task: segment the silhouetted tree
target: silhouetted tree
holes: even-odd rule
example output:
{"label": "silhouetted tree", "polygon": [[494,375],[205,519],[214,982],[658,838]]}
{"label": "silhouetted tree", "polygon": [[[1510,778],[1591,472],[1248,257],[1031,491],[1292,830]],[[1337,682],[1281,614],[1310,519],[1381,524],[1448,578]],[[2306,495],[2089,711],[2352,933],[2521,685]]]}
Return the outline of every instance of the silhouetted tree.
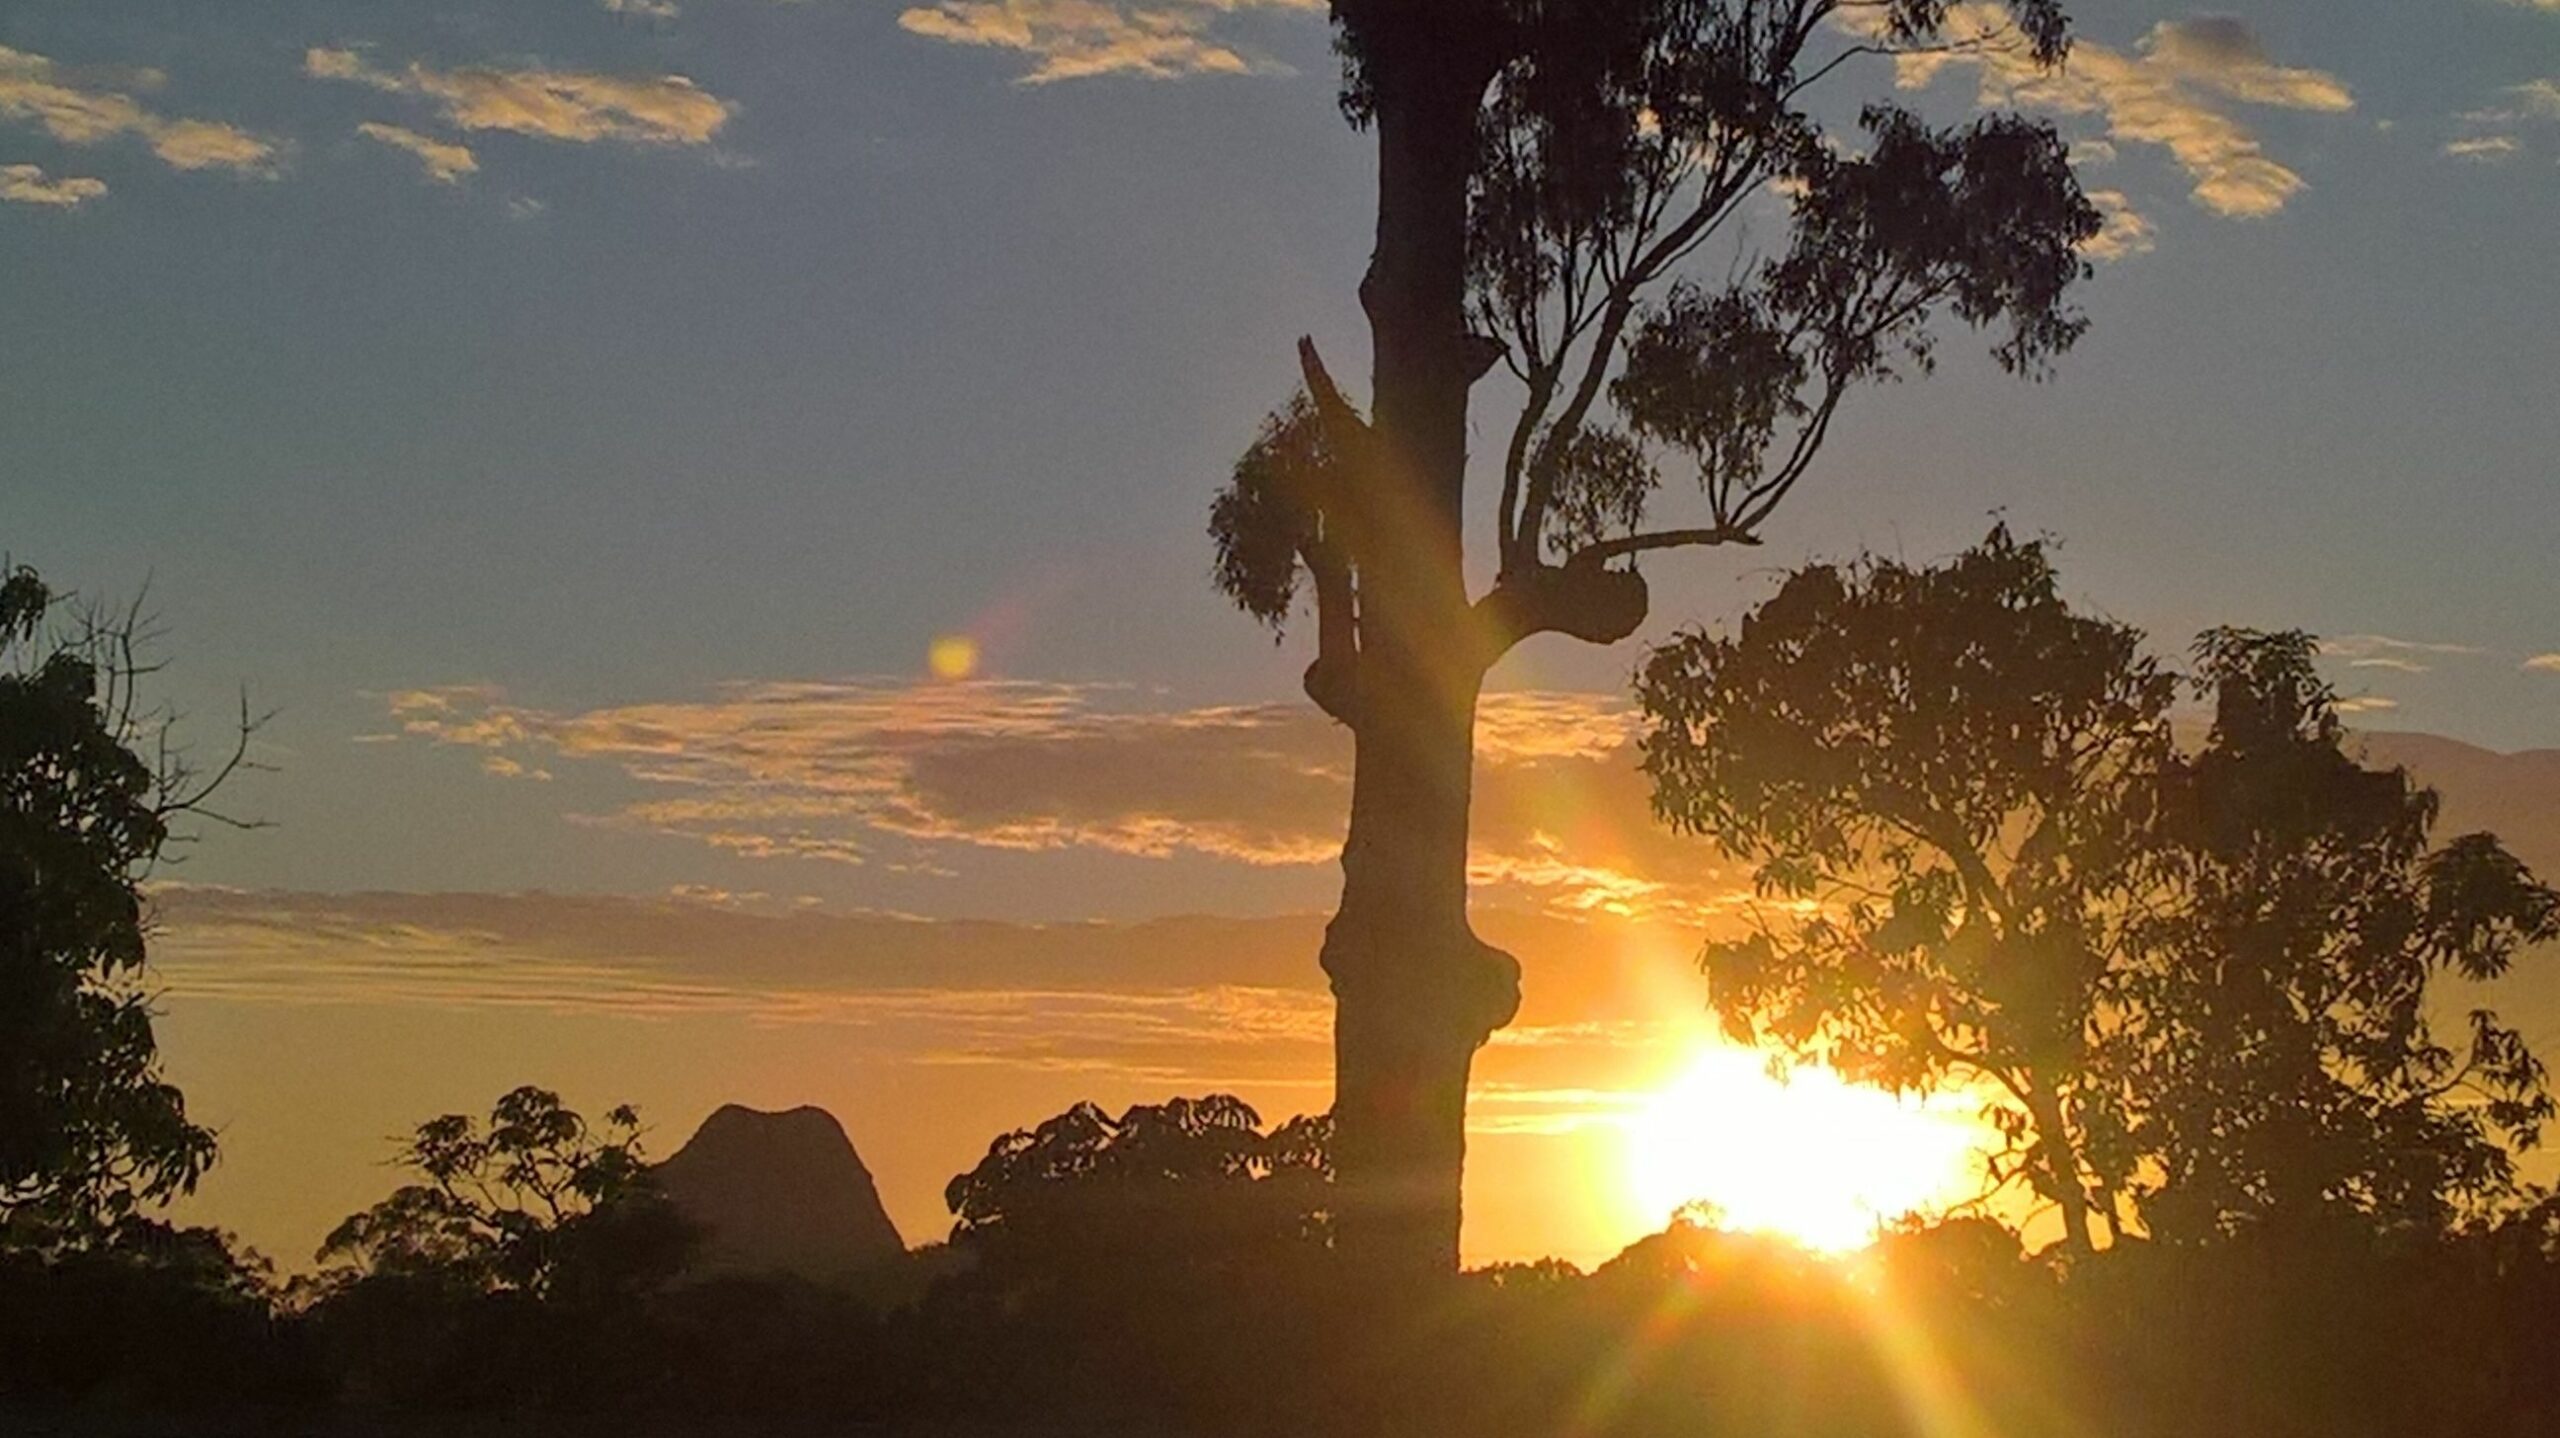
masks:
{"label": "silhouetted tree", "polygon": [[228,760],[208,776],[192,771],[172,741],[168,713],[144,708],[139,690],[152,668],[137,656],[146,635],[138,609],[115,614],[93,609],[56,624],[57,598],[31,569],[0,571],[0,1242],[50,1243],[107,1233],[140,1206],[190,1191],[215,1158],[214,1135],[188,1119],[181,1093],[163,1077],[144,988],[146,923],[141,884],[172,843],[172,824],[188,813],[218,819],[204,804],[243,763],[251,725],[246,713]]}
{"label": "silhouetted tree", "polygon": [[337,1225],[317,1254],[347,1282],[378,1275],[466,1293],[510,1290],[541,1298],[602,1299],[647,1291],[679,1273],[696,1235],[657,1193],[641,1150],[638,1115],[629,1105],[614,1108],[599,1133],[549,1091],[524,1085],[499,1098],[484,1123],[460,1114],[444,1115],[421,1125],[400,1152],[400,1162],[423,1177]]}
{"label": "silhouetted tree", "polygon": [[1124,1284],[1133,1270],[1204,1269],[1233,1272],[1295,1249],[1323,1248],[1329,1235],[1331,1174],[1329,1119],[1302,1115],[1266,1133],[1254,1108],[1231,1095],[1215,1094],[1131,1107],[1116,1118],[1091,1103],[1080,1103],[1034,1128],[1001,1135],[974,1169],[951,1180],[945,1198],[958,1221],[952,1240],[999,1274],[1081,1281],[1101,1276]]}
{"label": "silhouetted tree", "polygon": [[[1371,413],[1360,416],[1302,340],[1303,393],[1273,414],[1212,509],[1219,586],[1243,609],[1276,627],[1311,590],[1319,643],[1304,684],[1314,702],[1354,732],[1356,768],[1341,901],[1322,954],[1337,999],[1336,1068],[1344,1241],[1371,1271],[1415,1276],[1455,1271],[1467,1077],[1474,1051],[1517,1010],[1517,962],[1474,937],[1465,914],[1473,705],[1488,667],[1522,639],[1551,631],[1606,644],[1633,632],[1648,606],[1634,557],[1668,547],[1747,543],[1806,472],[1851,387],[1929,368],[1935,316],[1997,329],[2000,363],[2033,373],[2083,330],[2064,298],[2098,223],[2050,129],[2004,115],[1941,131],[1889,106],[1870,107],[1844,143],[1805,109],[1816,85],[1853,56],[1946,42],[1944,0],[1332,0],[1346,115],[1378,136],[1376,243],[1360,293],[1373,333]],[[1462,539],[1469,390],[1498,362],[1522,381],[1527,401],[1507,430],[1491,590],[1469,598]],[[1716,267],[1732,284],[1684,279],[1684,263],[1721,238],[1754,195],[1774,186],[1790,196],[1785,242]],[[2050,64],[2065,53],[2065,23],[2057,0],[2009,0],[2015,43]],[[1697,523],[1654,524],[1668,460],[1704,493]]]}
{"label": "silhouetted tree", "polygon": [[2043,549],[1996,528],[1980,546],[1935,569],[1882,560],[1799,569],[1728,638],[1692,632],[1654,652],[1640,676],[1637,697],[1653,725],[1643,744],[1657,812],[1677,829],[1706,835],[1754,869],[1755,931],[1704,949],[1712,1000],[1723,1023],[1897,1092],[1987,1079],[2013,1167],[2061,1211],[2070,1242],[2090,1247],[2090,1188],[2121,1188],[2130,1170],[2109,987],[2122,970],[2127,929],[2150,876],[2154,800],[2173,747],[2167,719],[2176,679],[2142,654],[2137,630],[2069,610]]}
{"label": "silhouetted tree", "polygon": [[2139,1117],[2133,1137],[2151,1162],[2140,1180],[2141,1217],[2156,1235],[2195,1240],[2241,1227],[2353,1213],[2374,1221],[2441,1232],[2458,1212],[2513,1190],[2515,1149],[2530,1146],[2554,1111],[2543,1068],[2518,1033],[2486,1008],[2471,1009],[2461,1041],[2440,1038],[2428,1012],[2442,975],[2477,982],[2502,976],[2521,947],[2560,936],[2560,898],[2486,833],[2431,844],[2438,799],[2399,769],[2370,769],[2351,756],[2333,692],[2318,676],[2308,635],[2223,629],[2199,640],[2197,687],[2215,706],[2209,742],[2178,770],[2161,827],[2175,900],[2152,910],[2126,994],[2134,1028],[2128,1088]]}
{"label": "silhouetted tree", "polygon": [[2069,610],[2043,549],[1996,528],[1983,544],[1934,569],[1879,560],[1799,569],[1729,637],[1689,633],[1653,654],[1638,683],[1657,812],[1751,864],[1762,908],[1750,933],[1704,947],[1712,1001],[1724,1023],[1896,1091],[1985,1080],[2015,1168],[2061,1212],[2074,1248],[2091,1248],[2092,1216],[2190,1242],[2273,1221],[2401,1225],[2442,1233],[2458,1213],[2513,1189],[2512,1148],[2531,1144],[2553,1110],[2542,1067],[2516,1032],[2477,1008],[2460,1049],[2438,1040],[2428,1014],[2439,976],[2493,980],[2524,946],[2560,935],[2560,899],[2485,833],[2429,847],[2436,800],[2399,771],[2366,770],[2353,757],[2308,636],[2217,630],[2199,642],[2197,684],[2217,716],[2201,751],[2181,754],[2168,721],[2178,678],[2143,654],[2139,631]]}

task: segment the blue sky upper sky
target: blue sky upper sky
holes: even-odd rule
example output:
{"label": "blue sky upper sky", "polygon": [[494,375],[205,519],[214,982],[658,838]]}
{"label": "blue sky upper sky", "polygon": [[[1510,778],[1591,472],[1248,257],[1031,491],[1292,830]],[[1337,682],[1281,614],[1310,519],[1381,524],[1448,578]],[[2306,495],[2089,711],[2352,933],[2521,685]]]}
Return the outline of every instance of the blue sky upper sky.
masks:
{"label": "blue sky upper sky", "polygon": [[[629,803],[630,762],[536,762],[378,736],[453,737],[403,696],[424,690],[561,720],[658,704],[716,709],[754,687],[824,682],[876,695],[919,680],[934,635],[975,634],[989,674],[1120,712],[1291,701],[1299,663],[1220,605],[1206,584],[1205,499],[1291,374],[1290,339],[1309,331],[1356,369],[1371,160],[1337,115],[1320,9],[1288,0],[955,0],[907,7],[849,0],[260,5],[31,0],[0,10],[0,392],[8,397],[0,542],[63,581],[117,593],[150,581],[171,624],[177,693],[204,712],[240,682],[279,714],[255,807],[280,827],[200,854],[199,878],[310,888],[767,888],[922,912],[1150,912],[1166,903],[1159,869],[1006,862],[956,885],[936,867],[787,860],[769,885],[739,850],[593,820]],[[2117,2],[2082,6],[2072,67],[2047,78],[1965,60],[1845,74],[1839,105],[1890,94],[1950,112],[1993,98],[2055,114],[2115,219],[2087,303],[2096,327],[2050,384],[2021,385],[1957,346],[1939,378],[1857,398],[1827,459],[1754,554],[1673,555],[1657,563],[1654,634],[1736,613],[1787,560],[1872,546],[1933,555],[1976,537],[1991,513],[2063,537],[2073,588],[2174,643],[2210,622],[2304,627],[2343,637],[2337,675],[2377,722],[2509,749],[2560,744],[2560,674],[2526,666],[2560,646],[2553,455],[2560,454],[2560,290],[2548,268],[2560,197],[2560,9],[2494,0],[2324,0],[2208,15]],[[1618,691],[1636,653],[1542,641],[1506,663],[1497,688]],[[1321,900],[1322,882],[1253,887],[1179,894],[1254,908]],[[1498,434],[1506,395],[1486,385],[1478,427]]]}

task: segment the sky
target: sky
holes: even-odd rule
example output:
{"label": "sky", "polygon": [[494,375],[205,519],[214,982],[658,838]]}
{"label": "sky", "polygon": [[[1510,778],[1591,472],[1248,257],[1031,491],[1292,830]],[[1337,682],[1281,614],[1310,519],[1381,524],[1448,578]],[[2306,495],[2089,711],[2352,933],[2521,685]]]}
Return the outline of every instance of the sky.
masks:
{"label": "sky", "polygon": [[[1206,504],[1263,413],[1289,393],[1300,333],[1357,376],[1373,159],[1338,114],[1322,7],[1295,0],[454,0],[448,3],[17,0],[0,29],[0,549],[87,595],[151,599],[184,732],[213,748],[242,691],[268,721],[229,807],[270,827],[206,834],[164,878],[163,1007],[173,1066],[230,1149],[199,1202],[290,1261],[380,1186],[385,1134],[531,1078],[593,1108],[639,1098],[671,1141],[720,1101],[827,1102],[863,1146],[911,1240],[935,1236],[940,1183],[994,1133],[1090,1094],[1123,1103],[1229,1081],[1272,1113],[1323,1106],[1322,1001],[1311,961],[1347,795],[1347,745],[1296,693],[1307,637],[1272,642],[1209,587]],[[1835,106],[1888,97],[1943,117],[2010,102],[2053,117],[2110,219],[2082,298],[2093,328],[2047,383],[2022,384],[1953,341],[1936,377],[1861,396],[1760,550],[1664,556],[1646,631],[1608,651],[1535,640],[1497,669],[1486,706],[1476,864],[1488,924],[1513,923],[1551,1043],[1507,1042],[1484,1063],[1469,1236],[1478,1256],[1598,1247],[1632,1219],[1560,1219],[1543,1143],[1609,1143],[1611,1105],[1672,1069],[1699,1020],[1685,958],[1731,897],[1734,875],[1645,820],[1622,694],[1645,642],[1738,616],[1788,564],[1871,549],[1927,559],[1963,547],[1996,517],[2057,539],[2073,598],[2147,628],[2167,653],[2213,623],[2313,629],[2361,725],[2421,733],[2457,804],[2530,827],[2560,748],[2559,290],[2548,270],[2560,199],[2560,7],[2547,0],[2273,0],[2214,13],[2132,2],[2076,5],[2078,51],[2058,77],[1967,59],[1844,68]],[[1512,395],[1478,390],[1477,449],[1493,450]],[[928,656],[968,640],[970,676],[938,678]],[[1487,1094],[1545,1094],[1534,1123]]]}

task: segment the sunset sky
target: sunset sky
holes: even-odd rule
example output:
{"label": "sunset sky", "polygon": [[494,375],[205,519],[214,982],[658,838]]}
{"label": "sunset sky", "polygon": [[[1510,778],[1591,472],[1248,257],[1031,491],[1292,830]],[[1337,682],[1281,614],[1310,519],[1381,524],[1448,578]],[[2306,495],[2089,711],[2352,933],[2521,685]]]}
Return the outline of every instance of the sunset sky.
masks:
{"label": "sunset sky", "polygon": [[[385,1135],[532,1080],[592,1109],[636,1099],[668,1148],[719,1101],[826,1104],[859,1142],[910,1242],[941,1235],[939,1187],[996,1133],[1088,1095],[1115,1104],[1228,1086],[1276,1115],[1325,1105],[1327,1008],[1313,961],[1348,793],[1348,745],[1296,695],[1304,636],[1275,647],[1208,585],[1207,500],[1264,412],[1288,394],[1301,332],[1358,375],[1372,156],[1338,114],[1322,6],[1309,0],[463,0],[17,1],[0,22],[0,546],[65,587],[155,601],[187,730],[213,745],[241,686],[274,716],[229,807],[273,827],[209,835],[172,871],[160,951],[172,1069],[227,1145],[197,1209],[297,1264],[329,1222],[387,1187]],[[2094,328],[2049,384],[2020,384],[1954,340],[1935,379],[1861,397],[1761,550],[1664,557],[1647,632],[1606,652],[1543,639],[1504,662],[1483,712],[1476,859],[1486,931],[1529,964],[1529,1010],[1479,1066],[1470,1254],[1603,1256],[1651,1223],[1622,1190],[1555,1176],[1623,1166],[1631,1113],[1682,1071],[1706,1029],[1687,955],[1733,900],[1731,868],[1647,820],[1622,693],[1643,642],[1740,613],[1788,563],[1871,548],[1928,559],[1977,539],[1993,517],[2058,537],[2069,589],[2175,648],[2210,623],[2315,629],[2360,725],[2437,736],[2392,748],[2547,872],[2560,866],[2560,282],[2560,2],[2542,0],[2297,0],[2216,13],[2084,0],[2072,66],[2042,79],[1967,60],[1844,70],[1840,106],[1891,95],[1941,116],[2009,98],[2057,119],[2110,219],[2084,299]],[[2507,1001],[2560,1042],[2560,977]],[[1478,390],[1479,451],[1507,424],[1509,393]]]}

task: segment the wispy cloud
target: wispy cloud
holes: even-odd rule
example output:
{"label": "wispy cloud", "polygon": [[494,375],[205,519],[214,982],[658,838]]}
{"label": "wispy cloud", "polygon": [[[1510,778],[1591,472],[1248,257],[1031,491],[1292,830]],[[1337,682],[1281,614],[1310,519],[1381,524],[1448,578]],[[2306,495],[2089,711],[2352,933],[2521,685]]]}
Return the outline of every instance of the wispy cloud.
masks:
{"label": "wispy cloud", "polygon": [[111,82],[77,74],[45,56],[0,46],[0,117],[33,122],[64,144],[87,145],[125,136],[141,140],[166,164],[180,170],[226,169],[245,175],[271,175],[282,157],[279,143],[228,123],[160,114],[111,83],[138,83],[144,89],[159,79],[154,71],[126,71]]}
{"label": "wispy cloud", "polygon": [[1194,76],[1285,72],[1284,66],[1256,57],[1220,33],[1223,22],[1237,12],[1255,9],[1322,13],[1325,0],[1094,0],[936,0],[903,10],[898,24],[910,33],[950,43],[1015,51],[1029,58],[1033,67],[1020,78],[1029,85],[1107,75],[1130,75],[1164,79]]}
{"label": "wispy cloud", "polygon": [[2375,633],[2324,637],[2318,642],[2322,656],[2346,661],[2350,667],[2384,669],[2414,674],[2431,672],[2433,659],[2478,656],[2484,652],[2479,646],[2449,642],[2409,640]]}
{"label": "wispy cloud", "polygon": [[671,0],[602,0],[602,7],[608,12],[656,20],[672,20],[680,14],[680,7]]}
{"label": "wispy cloud", "polygon": [[2202,16],[2158,22],[2130,53],[2085,39],[2076,43],[2064,68],[2042,70],[2023,48],[2002,42],[2009,20],[2002,6],[1963,2],[1950,11],[1949,34],[1959,44],[1951,50],[1898,57],[1897,74],[1904,87],[1921,88],[1949,71],[1975,70],[1982,103],[2098,117],[2110,145],[2139,144],[2165,148],[2190,177],[2194,201],[2220,215],[2257,218],[2278,213],[2305,184],[2298,173],[2268,156],[2256,136],[2227,110],[2232,103],[2327,114],[2348,111],[2355,102],[2346,84],[2327,72],[2275,63],[2254,31],[2233,16]]}
{"label": "wispy cloud", "polygon": [[474,153],[466,146],[439,140],[402,127],[378,122],[364,122],[357,127],[358,133],[383,144],[405,151],[418,160],[429,179],[437,183],[453,184],[479,169]]}
{"label": "wispy cloud", "polygon": [[2443,153],[2450,157],[2478,163],[2492,163],[2511,158],[2521,147],[2520,142],[2511,135],[2488,135],[2448,141],[2443,147]]}
{"label": "wispy cloud", "polygon": [[53,177],[36,164],[11,164],[0,167],[0,202],[66,209],[75,208],[108,192],[108,186],[97,178],[68,176]]}
{"label": "wispy cloud", "polygon": [[304,72],[316,78],[353,82],[391,93],[419,96],[436,102],[445,121],[460,130],[509,132],[570,143],[610,141],[650,145],[701,145],[710,143],[731,117],[732,107],[682,75],[624,76],[533,68],[467,67],[442,71],[414,61],[398,69],[375,68],[359,49],[311,48],[305,55]]}
{"label": "wispy cloud", "polygon": [[[565,713],[517,703],[486,687],[407,691],[386,697],[391,716],[409,738],[479,751],[489,772],[527,778],[572,764],[605,766],[639,791],[626,802],[585,821],[673,834],[744,856],[880,863],[944,845],[1019,851],[1081,850],[1154,859],[1188,853],[1257,866],[1318,865],[1338,854],[1350,792],[1350,749],[1341,729],[1302,704],[1160,708],[1130,689],[1007,681],[953,684],[849,681],[733,685],[707,698]],[[1650,824],[1633,748],[1636,721],[1621,701],[1582,693],[1489,694],[1480,707],[1474,862],[1479,879],[1500,892],[1569,912],[1703,912],[1737,891],[1711,849]]]}
{"label": "wispy cloud", "polygon": [[2534,655],[2524,660],[2520,666],[2523,670],[2537,672],[2560,674],[2560,651]]}

